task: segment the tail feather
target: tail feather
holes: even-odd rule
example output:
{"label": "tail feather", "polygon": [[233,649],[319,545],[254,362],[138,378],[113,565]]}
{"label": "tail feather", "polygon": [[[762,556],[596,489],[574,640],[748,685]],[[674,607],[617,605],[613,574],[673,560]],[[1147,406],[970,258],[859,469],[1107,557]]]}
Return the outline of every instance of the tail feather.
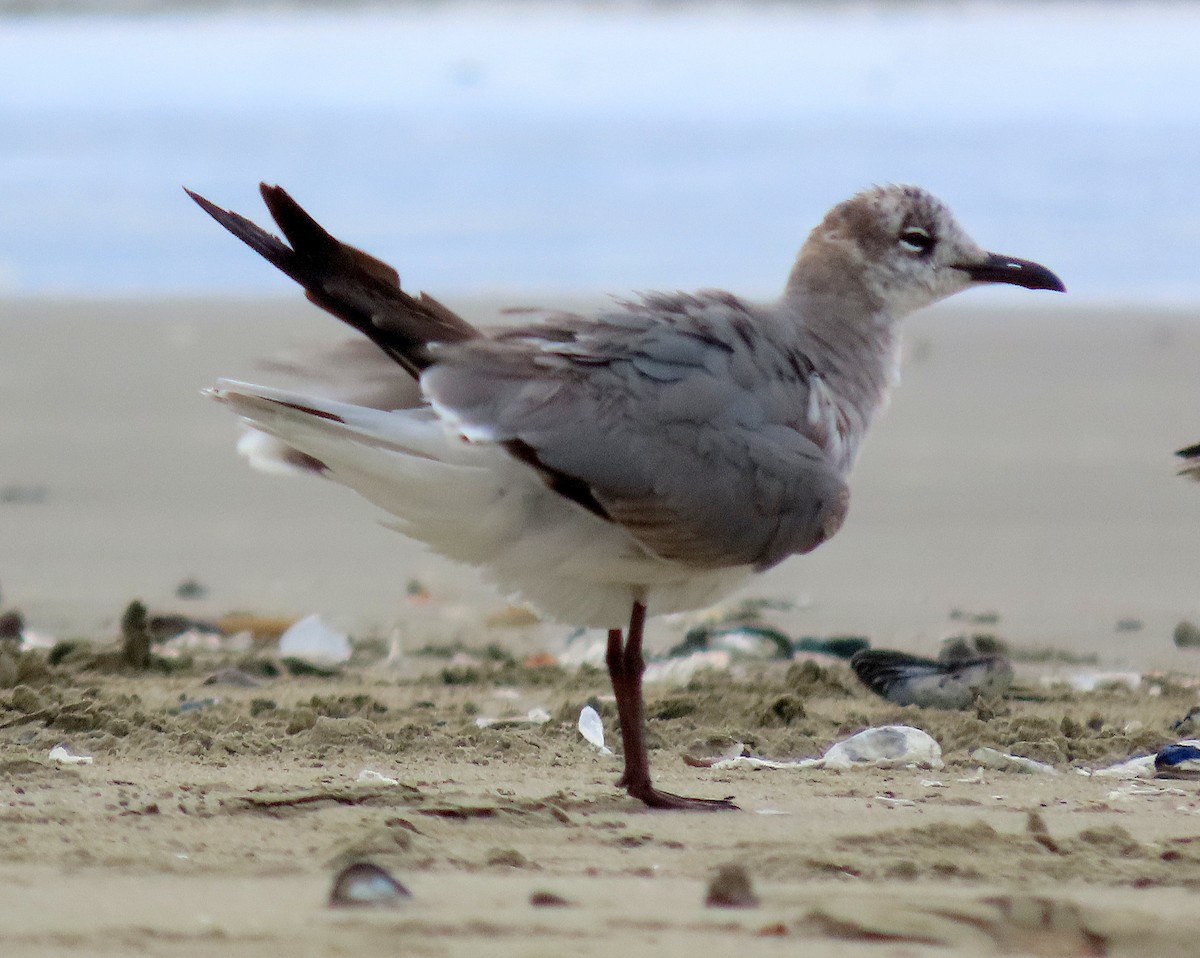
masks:
{"label": "tail feather", "polygon": [[368,337],[395,361],[416,376],[430,363],[428,347],[431,343],[457,342],[477,337],[479,333],[471,324],[424,292],[415,298],[401,289],[398,274],[391,266],[331,236],[283,188],[260,184],[263,200],[291,246],[241,215],[222,208],[190,190],[186,193],[222,226],[303,287],[310,300]]}

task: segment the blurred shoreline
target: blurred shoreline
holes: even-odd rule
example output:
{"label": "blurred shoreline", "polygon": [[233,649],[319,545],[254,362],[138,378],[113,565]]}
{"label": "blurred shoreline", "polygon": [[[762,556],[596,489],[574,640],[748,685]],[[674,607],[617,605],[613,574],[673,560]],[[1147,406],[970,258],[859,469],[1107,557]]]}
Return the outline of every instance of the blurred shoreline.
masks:
{"label": "blurred shoreline", "polygon": [[0,17],[0,59],[17,82],[0,92],[0,294],[266,294],[287,287],[203,217],[181,191],[184,184],[254,219],[264,215],[254,187],[262,180],[281,184],[334,233],[401,267],[406,284],[466,296],[550,286],[567,295],[596,289],[727,288],[755,298],[776,293],[805,234],[834,203],[876,182],[917,182],[947,201],[971,235],[988,248],[1045,262],[1063,276],[1076,302],[1200,303],[1199,244],[1200,101],[1177,92],[1200,87],[1200,5],[1107,3],[991,4],[597,4],[415,3],[398,5],[207,7],[171,17]]}

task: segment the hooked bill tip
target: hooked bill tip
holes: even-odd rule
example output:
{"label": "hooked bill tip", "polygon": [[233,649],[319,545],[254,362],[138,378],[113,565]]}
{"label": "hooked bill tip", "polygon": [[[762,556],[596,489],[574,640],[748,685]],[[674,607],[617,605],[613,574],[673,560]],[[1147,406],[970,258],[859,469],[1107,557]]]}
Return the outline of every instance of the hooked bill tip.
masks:
{"label": "hooked bill tip", "polygon": [[1030,289],[1066,292],[1066,287],[1056,274],[1040,264],[1031,261],[999,254],[989,254],[982,263],[964,264],[955,267],[967,273],[974,282],[999,283],[1019,286]]}

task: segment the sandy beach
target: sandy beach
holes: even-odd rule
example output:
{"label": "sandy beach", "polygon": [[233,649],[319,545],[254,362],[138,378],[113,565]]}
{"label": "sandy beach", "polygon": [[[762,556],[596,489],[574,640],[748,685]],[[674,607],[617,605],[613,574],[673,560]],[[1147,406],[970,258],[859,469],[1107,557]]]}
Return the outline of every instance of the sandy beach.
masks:
{"label": "sandy beach", "polygon": [[[1200,954],[1193,917],[1200,878],[1200,789],[1194,780],[1127,782],[1079,775],[1181,737],[1171,726],[1196,705],[1200,650],[1175,649],[1171,632],[1182,619],[1200,620],[1196,551],[1200,488],[1176,477],[1171,451],[1200,439],[1200,314],[1181,310],[939,307],[909,321],[903,382],[860,457],[848,522],[832,543],[757,580],[745,595],[789,602],[771,621],[792,636],[864,635],[877,647],[934,655],[947,634],[984,629],[1014,649],[1024,696],[962,713],[892,706],[865,690],[841,661],[749,662],[649,689],[653,761],[665,787],[705,795],[735,794],[744,812],[705,818],[645,811],[612,787],[620,757],[598,755],[574,730],[580,707],[592,700],[617,734],[604,673],[557,665],[569,627],[520,620],[474,571],[445,562],[382,527],[373,507],[326,483],[255,475],[235,455],[236,423],[199,393],[219,376],[256,377],[255,358],[340,337],[338,325],[300,300],[29,301],[0,301],[0,608],[19,608],[34,634],[89,642],[51,667],[44,651],[0,654],[0,793],[7,838],[0,853],[0,945],[6,956],[335,954],[666,955],[746,949],[762,954],[861,955],[974,954],[1098,955]],[[202,684],[215,669],[247,657],[215,652],[136,676],[99,657],[133,598],[159,610],[212,619],[236,611],[295,619],[314,612],[373,649],[333,676],[263,676],[253,689]],[[683,754],[736,742],[769,759],[812,756],[860,728],[892,723],[921,727],[941,743],[945,769],[718,771],[684,765]],[[364,856],[388,867],[414,894],[402,909],[364,913],[325,907],[335,868]],[[727,862],[746,866],[761,904],[745,911],[705,908],[705,883]],[[1058,774],[979,773],[968,752],[983,745],[1049,762]],[[1142,676],[1090,692],[1043,681],[1082,668]],[[552,715],[545,725],[478,728],[476,717],[522,715],[537,706]],[[674,645],[692,620],[651,622],[651,648]],[[46,757],[64,739],[95,763],[61,767]],[[496,316],[494,301],[450,301],[472,320]],[[572,907],[532,907],[531,893],[560,894]],[[359,782],[363,768],[397,779],[395,786]],[[176,596],[186,579],[204,587],[201,599]],[[458,649],[461,658],[439,658],[428,646]],[[181,713],[181,700],[219,700]]]}

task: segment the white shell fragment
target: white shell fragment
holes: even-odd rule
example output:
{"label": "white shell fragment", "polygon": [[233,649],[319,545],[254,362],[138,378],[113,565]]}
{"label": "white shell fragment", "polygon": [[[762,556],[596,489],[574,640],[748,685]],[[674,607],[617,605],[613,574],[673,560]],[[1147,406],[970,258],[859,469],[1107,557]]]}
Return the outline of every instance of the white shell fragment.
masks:
{"label": "white shell fragment", "polygon": [[989,747],[981,747],[973,750],[969,757],[980,766],[996,770],[1052,775],[1057,775],[1058,771],[1052,766],[1027,758],[1008,754]]}
{"label": "white shell fragment", "polygon": [[91,756],[80,755],[73,752],[66,743],[60,743],[53,748],[49,753],[49,759],[65,765],[88,765],[93,764],[94,760]]}
{"label": "white shell fragment", "polygon": [[313,614],[295,623],[284,632],[279,641],[279,651],[282,656],[299,658],[313,663],[333,664],[345,662],[351,657],[351,650],[348,638],[345,634],[333,630],[324,623],[318,614]]}
{"label": "white shell fragment", "polygon": [[605,744],[603,724],[600,715],[592,706],[585,706],[581,711],[578,722],[578,729],[582,736],[603,755],[612,754]]}
{"label": "white shell fragment", "polygon": [[1107,767],[1094,770],[1090,774],[1094,777],[1106,777],[1122,779],[1153,778],[1155,774],[1155,755],[1148,755],[1135,758]]}
{"label": "white shell fragment", "polygon": [[360,783],[386,785],[390,786],[399,784],[399,780],[384,775],[376,770],[364,768],[359,772],[356,780]]}

